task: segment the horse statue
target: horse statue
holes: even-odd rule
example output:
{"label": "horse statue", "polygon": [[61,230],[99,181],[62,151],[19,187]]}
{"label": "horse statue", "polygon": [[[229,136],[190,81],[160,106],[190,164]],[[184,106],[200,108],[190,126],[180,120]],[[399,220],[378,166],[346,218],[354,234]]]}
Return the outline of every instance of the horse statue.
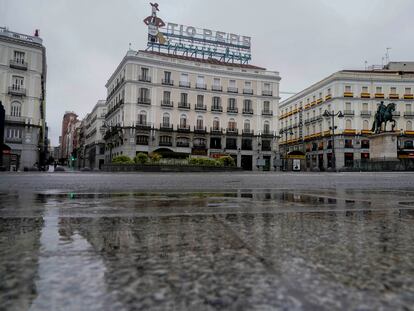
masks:
{"label": "horse statue", "polygon": [[377,134],[381,132],[381,128],[383,123],[384,123],[384,131],[386,131],[386,128],[387,122],[392,122],[392,130],[393,132],[396,125],[396,121],[393,118],[393,112],[395,111],[396,107],[395,103],[391,103],[387,105],[386,106],[382,100],[380,104],[381,105],[379,105],[375,115],[373,126],[371,131]]}

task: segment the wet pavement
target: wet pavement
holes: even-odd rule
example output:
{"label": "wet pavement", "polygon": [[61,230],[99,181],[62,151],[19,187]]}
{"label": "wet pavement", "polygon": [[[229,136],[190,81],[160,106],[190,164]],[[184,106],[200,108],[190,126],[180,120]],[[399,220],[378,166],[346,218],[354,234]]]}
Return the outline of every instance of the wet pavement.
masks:
{"label": "wet pavement", "polygon": [[414,174],[226,174],[28,174],[0,174],[0,310],[414,310]]}

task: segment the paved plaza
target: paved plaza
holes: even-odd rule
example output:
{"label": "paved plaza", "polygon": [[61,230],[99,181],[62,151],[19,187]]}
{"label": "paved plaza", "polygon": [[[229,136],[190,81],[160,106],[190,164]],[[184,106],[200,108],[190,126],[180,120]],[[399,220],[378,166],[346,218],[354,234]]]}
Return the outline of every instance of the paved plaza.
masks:
{"label": "paved plaza", "polygon": [[0,310],[414,310],[414,173],[180,173],[119,173],[0,173]]}

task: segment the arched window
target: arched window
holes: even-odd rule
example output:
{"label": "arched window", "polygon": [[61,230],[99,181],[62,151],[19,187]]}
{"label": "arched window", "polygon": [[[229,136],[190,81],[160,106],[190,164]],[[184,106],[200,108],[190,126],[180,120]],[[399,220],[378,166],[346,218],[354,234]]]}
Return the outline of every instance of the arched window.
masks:
{"label": "arched window", "polygon": [[11,116],[20,117],[21,115],[21,104],[18,102],[13,102],[11,105]]}
{"label": "arched window", "polygon": [[163,126],[167,126],[165,127],[169,126],[170,122],[170,117],[169,113],[165,113],[163,114],[163,118],[162,120]]}
{"label": "arched window", "polygon": [[412,129],[412,122],[411,121],[407,121],[406,125],[406,129],[407,131],[411,131]]}
{"label": "arched window", "polygon": [[349,119],[346,120],[345,129],[352,129],[352,121]]}
{"label": "arched window", "polygon": [[364,120],[363,123],[363,130],[369,130],[369,121],[368,120]]}
{"label": "arched window", "polygon": [[203,129],[204,125],[203,118],[202,116],[198,116],[197,119],[196,124],[196,128],[200,130],[201,129]]}
{"label": "arched window", "polygon": [[244,131],[246,132],[250,132],[250,119],[249,121],[248,119],[244,121]]}
{"label": "arched window", "polygon": [[237,125],[234,118],[231,118],[228,123],[228,128],[229,130],[234,131],[237,129]]}
{"label": "arched window", "polygon": [[213,121],[213,130],[218,131],[220,128],[220,122],[218,117],[215,117]]}
{"label": "arched window", "polygon": [[264,123],[263,130],[264,134],[269,134],[270,132],[270,125],[269,121],[265,121]]}
{"label": "arched window", "polygon": [[187,128],[187,116],[184,114],[183,113],[180,117],[180,128],[184,129]]}
{"label": "arched window", "polygon": [[147,123],[147,112],[145,110],[141,110],[138,115],[138,124],[141,125],[146,125]]}

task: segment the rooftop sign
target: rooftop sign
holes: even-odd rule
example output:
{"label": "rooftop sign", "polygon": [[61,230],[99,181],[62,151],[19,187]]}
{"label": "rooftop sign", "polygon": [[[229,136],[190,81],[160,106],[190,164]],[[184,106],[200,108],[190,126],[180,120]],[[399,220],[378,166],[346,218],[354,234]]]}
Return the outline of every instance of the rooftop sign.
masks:
{"label": "rooftop sign", "polygon": [[243,36],[236,34],[197,28],[192,26],[188,26],[169,22],[166,25],[163,20],[157,17],[158,3],[152,4],[152,14],[143,21],[148,27],[148,39],[147,50],[155,50],[162,51],[173,54],[177,54],[194,57],[207,58],[212,58],[227,62],[234,62],[247,63],[251,58],[251,38],[247,36]]}

